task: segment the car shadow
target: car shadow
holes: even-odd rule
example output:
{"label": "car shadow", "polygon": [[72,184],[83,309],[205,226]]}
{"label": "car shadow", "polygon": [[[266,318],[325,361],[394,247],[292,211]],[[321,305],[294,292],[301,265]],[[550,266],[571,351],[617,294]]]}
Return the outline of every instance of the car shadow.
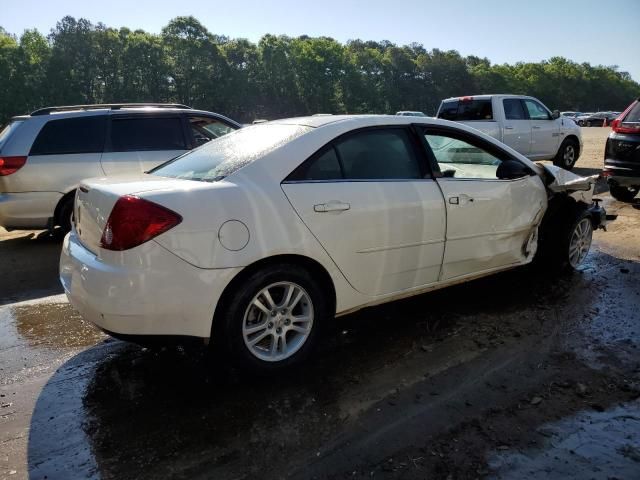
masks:
{"label": "car shadow", "polygon": [[46,230],[42,232],[28,232],[0,240],[0,302],[0,306],[12,302],[37,298],[47,295],[58,294],[64,292],[58,278],[58,269],[61,246],[61,236],[51,236]]}
{"label": "car shadow", "polygon": [[208,477],[225,478],[280,476],[272,469],[287,465],[287,460],[318,451],[360,413],[403,384],[420,381],[438,369],[445,370],[454,362],[454,349],[462,359],[483,350],[482,342],[492,342],[500,328],[525,318],[525,328],[538,328],[540,315],[555,305],[562,305],[571,289],[583,287],[583,275],[563,276],[551,282],[547,274],[524,268],[355,313],[337,320],[313,360],[297,370],[271,378],[256,378],[238,373],[221,358],[208,356],[203,348],[169,348],[156,352],[112,339],[88,349],[63,364],[41,390],[33,412],[29,435],[28,462],[31,478],[66,478],[82,476],[108,478]]}

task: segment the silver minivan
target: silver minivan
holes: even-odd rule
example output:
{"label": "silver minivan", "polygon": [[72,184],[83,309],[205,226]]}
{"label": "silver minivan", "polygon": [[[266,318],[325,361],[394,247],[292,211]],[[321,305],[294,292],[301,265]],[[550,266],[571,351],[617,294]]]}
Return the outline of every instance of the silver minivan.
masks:
{"label": "silver minivan", "polygon": [[82,179],[144,172],[211,140],[241,128],[240,124],[222,115],[177,104],[102,104],[44,108],[25,116],[14,117],[0,134],[0,225],[6,229],[51,229],[59,225],[64,231],[69,230],[75,190]]}

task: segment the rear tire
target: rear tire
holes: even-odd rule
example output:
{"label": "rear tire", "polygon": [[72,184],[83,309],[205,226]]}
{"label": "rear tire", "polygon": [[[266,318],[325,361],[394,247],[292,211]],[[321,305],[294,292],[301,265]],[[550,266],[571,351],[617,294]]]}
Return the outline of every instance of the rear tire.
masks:
{"label": "rear tire", "polygon": [[246,279],[229,300],[221,317],[216,320],[222,323],[213,336],[215,347],[222,346],[237,366],[249,373],[266,375],[294,368],[302,363],[315,348],[320,336],[321,329],[328,323],[329,313],[327,299],[320,285],[308,271],[295,264],[270,265],[252,274]]}
{"label": "rear tire", "polygon": [[610,194],[617,200],[624,202],[629,202],[633,201],[633,200],[640,190],[640,186],[631,186],[629,187],[625,186],[613,185],[609,185]]}
{"label": "rear tire", "polygon": [[56,220],[56,224],[60,227],[62,235],[68,233],[71,229],[74,200],[74,196],[70,196],[69,198],[65,199],[59,208],[58,214]]}
{"label": "rear tire", "polygon": [[577,141],[571,138],[568,138],[562,143],[553,161],[554,165],[558,166],[567,170],[571,170],[575,165],[579,156],[579,145]]}

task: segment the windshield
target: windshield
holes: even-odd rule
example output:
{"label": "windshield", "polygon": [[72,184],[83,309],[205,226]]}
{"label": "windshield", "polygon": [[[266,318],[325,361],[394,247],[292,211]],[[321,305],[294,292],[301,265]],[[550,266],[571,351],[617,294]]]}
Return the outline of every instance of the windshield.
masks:
{"label": "windshield", "polygon": [[9,137],[13,131],[15,131],[20,124],[24,122],[20,121],[12,121],[12,122],[8,124],[5,128],[0,131],[0,148],[2,148],[2,146]]}
{"label": "windshield", "polygon": [[310,127],[298,125],[268,124],[261,124],[241,129],[206,144],[154,169],[149,172],[155,175],[188,180],[213,182],[218,181],[250,163],[309,131]]}

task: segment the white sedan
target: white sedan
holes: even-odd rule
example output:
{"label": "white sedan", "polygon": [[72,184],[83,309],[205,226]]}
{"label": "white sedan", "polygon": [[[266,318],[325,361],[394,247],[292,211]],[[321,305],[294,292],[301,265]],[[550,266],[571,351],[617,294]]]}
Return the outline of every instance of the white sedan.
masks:
{"label": "white sedan", "polygon": [[331,318],[371,305],[392,301],[530,263],[536,256],[549,265],[577,267],[588,253],[593,230],[604,221],[604,210],[591,202],[595,179],[579,177],[556,167],[537,165],[498,141],[464,125],[437,119],[395,116],[319,116],[267,122],[239,130],[175,159],[144,175],[85,180],[77,191],[72,232],[65,238],[60,263],[60,279],[71,302],[86,319],[114,336],[143,342],[149,336],[196,336],[226,350],[237,363],[256,372],[281,369],[304,360],[317,342],[320,330]]}

